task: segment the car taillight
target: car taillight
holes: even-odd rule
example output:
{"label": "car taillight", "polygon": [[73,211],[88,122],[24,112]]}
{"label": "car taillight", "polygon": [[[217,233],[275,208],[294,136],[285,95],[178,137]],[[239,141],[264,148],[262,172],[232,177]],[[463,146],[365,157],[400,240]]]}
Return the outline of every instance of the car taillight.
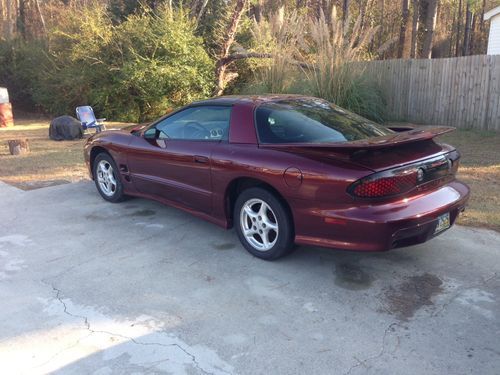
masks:
{"label": "car taillight", "polygon": [[401,169],[392,171],[377,173],[361,179],[355,182],[349,187],[348,192],[356,197],[367,198],[377,198],[398,195],[409,191],[417,186],[419,172],[419,168],[412,168],[408,169]]}

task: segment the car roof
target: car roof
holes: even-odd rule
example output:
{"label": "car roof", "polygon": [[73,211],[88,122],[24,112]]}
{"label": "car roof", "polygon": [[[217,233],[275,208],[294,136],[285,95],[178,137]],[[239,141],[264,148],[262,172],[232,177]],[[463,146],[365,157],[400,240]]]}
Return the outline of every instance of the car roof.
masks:
{"label": "car roof", "polygon": [[242,104],[244,103],[258,105],[264,103],[280,101],[288,99],[309,98],[309,97],[303,95],[283,94],[265,94],[263,95],[231,95],[216,97],[204,100],[194,102],[190,105],[227,105]]}

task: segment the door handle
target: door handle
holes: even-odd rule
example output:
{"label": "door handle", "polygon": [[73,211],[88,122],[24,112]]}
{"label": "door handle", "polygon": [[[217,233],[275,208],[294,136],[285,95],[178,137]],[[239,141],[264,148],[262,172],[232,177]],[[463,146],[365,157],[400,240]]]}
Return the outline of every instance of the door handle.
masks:
{"label": "door handle", "polygon": [[209,160],[208,157],[201,156],[197,155],[194,156],[194,161],[197,163],[208,163]]}

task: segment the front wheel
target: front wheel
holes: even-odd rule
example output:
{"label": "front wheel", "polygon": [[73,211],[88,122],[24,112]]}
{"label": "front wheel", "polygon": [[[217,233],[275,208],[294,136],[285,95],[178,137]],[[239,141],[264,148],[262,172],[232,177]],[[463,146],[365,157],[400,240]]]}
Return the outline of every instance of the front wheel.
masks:
{"label": "front wheel", "polygon": [[251,188],[242,192],[238,197],[236,201],[233,215],[238,236],[242,244],[252,255],[265,260],[274,260],[287,254],[291,249],[293,245],[293,225],[290,215],[282,202],[273,194],[267,190],[260,188]]}
{"label": "front wheel", "polygon": [[106,153],[99,153],[95,159],[93,165],[93,175],[97,189],[101,196],[107,201],[115,203],[119,202],[125,199],[125,196],[123,192],[123,186],[116,164],[111,156]]}

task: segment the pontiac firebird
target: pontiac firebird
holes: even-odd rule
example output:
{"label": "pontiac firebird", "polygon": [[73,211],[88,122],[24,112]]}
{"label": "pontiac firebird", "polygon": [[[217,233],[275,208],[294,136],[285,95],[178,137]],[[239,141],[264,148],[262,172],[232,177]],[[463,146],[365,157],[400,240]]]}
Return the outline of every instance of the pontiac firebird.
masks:
{"label": "pontiac firebird", "polygon": [[253,255],[268,260],[284,256],[296,243],[348,250],[381,251],[424,242],[448,229],[464,209],[469,196],[469,188],[455,178],[459,163],[459,152],[452,146],[436,142],[433,138],[454,129],[449,127],[390,128],[377,124],[318,98],[299,96],[272,95],[268,96],[232,96],[215,98],[190,104],[146,126],[98,133],[90,138],[85,145],[85,159],[100,196],[110,202],[118,202],[130,196],[147,198],[182,209],[225,228],[234,227],[243,246]]}

